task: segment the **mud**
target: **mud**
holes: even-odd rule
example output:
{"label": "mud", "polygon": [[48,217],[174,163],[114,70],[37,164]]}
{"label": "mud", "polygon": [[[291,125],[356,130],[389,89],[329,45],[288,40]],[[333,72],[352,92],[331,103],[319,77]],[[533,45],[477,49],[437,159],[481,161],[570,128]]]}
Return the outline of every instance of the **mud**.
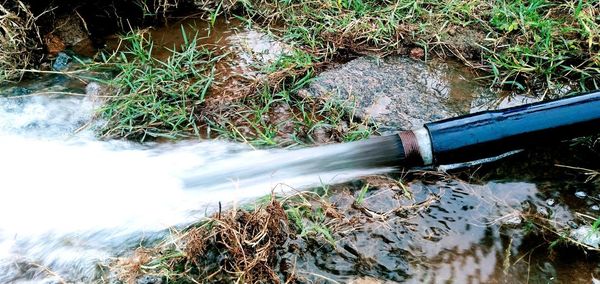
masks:
{"label": "mud", "polygon": [[[375,183],[366,179],[362,184],[339,186],[332,190],[332,203],[349,227],[334,234],[335,246],[322,241],[302,240],[297,243],[301,248],[286,255],[296,264],[297,273],[316,283],[363,281],[358,279],[369,279],[368,283],[590,283],[600,272],[598,255],[560,237],[565,233],[592,221],[581,216],[598,216],[597,196],[600,192],[600,184],[587,182],[582,175],[556,167],[554,163],[571,163],[575,154],[563,148],[568,154],[547,156],[543,150],[511,158],[483,169],[466,171],[451,175],[435,173],[414,173],[404,178],[406,189],[394,182]],[[360,189],[365,182],[373,185],[361,204],[357,205]],[[580,191],[585,192],[585,197],[577,197]]]}

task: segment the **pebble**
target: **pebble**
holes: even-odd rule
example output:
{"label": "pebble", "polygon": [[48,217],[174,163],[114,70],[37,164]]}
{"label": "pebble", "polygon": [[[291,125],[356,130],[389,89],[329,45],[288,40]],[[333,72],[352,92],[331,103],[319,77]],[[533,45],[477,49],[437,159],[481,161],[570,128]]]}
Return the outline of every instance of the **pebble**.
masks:
{"label": "pebble", "polygon": [[593,205],[589,208],[594,211],[598,211],[600,210],[600,206],[595,204],[596,205]]}
{"label": "pebble", "polygon": [[504,224],[509,225],[517,225],[521,224],[522,220],[520,216],[513,216],[504,220]]}
{"label": "pebble", "polygon": [[579,228],[578,227],[578,226],[574,221],[570,220],[568,222],[567,220],[567,225],[568,225],[573,229]]}
{"label": "pebble", "polygon": [[575,196],[581,199],[585,198],[586,196],[587,198],[587,193],[583,191],[577,191],[576,193],[575,191]]}
{"label": "pebble", "polygon": [[68,66],[72,58],[68,55],[66,53],[60,52],[54,62],[52,66],[55,71],[61,71],[65,70]]}
{"label": "pebble", "polygon": [[29,88],[20,87],[16,86],[18,87],[12,87],[7,89],[1,90],[0,91],[0,96],[5,97],[15,97],[27,95],[32,93],[32,90],[28,89]]}
{"label": "pebble", "polygon": [[546,200],[546,204],[549,206],[554,206],[556,203],[555,199],[551,198],[550,198]]}

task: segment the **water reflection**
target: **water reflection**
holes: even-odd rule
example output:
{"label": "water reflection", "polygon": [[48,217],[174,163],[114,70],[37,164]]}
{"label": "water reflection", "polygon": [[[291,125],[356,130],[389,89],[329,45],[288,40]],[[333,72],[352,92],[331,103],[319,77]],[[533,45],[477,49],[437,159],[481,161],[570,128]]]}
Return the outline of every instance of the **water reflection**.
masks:
{"label": "water reflection", "polygon": [[[558,238],[557,233],[582,225],[581,215],[598,216],[592,205],[597,203],[594,197],[600,192],[600,184],[586,183],[584,178],[553,165],[558,162],[571,163],[578,155],[563,148],[565,154],[549,155],[538,152],[523,154],[485,168],[459,173],[457,177],[416,178],[408,184],[415,200],[407,201],[397,189],[384,186],[370,192],[368,197],[377,200],[366,205],[369,211],[381,213],[389,209],[385,204],[396,202],[399,209],[379,221],[352,204],[359,187],[353,185],[339,186],[332,200],[347,220],[358,219],[355,227],[340,235],[340,240],[333,249],[325,245],[306,247],[310,255],[301,257],[298,266],[301,271],[319,271],[326,277],[342,282],[364,283],[360,279],[370,279],[368,283],[406,282],[416,283],[589,283],[600,271],[596,254],[558,242],[550,249],[550,243]],[[577,197],[577,192],[586,192],[586,198]]]}

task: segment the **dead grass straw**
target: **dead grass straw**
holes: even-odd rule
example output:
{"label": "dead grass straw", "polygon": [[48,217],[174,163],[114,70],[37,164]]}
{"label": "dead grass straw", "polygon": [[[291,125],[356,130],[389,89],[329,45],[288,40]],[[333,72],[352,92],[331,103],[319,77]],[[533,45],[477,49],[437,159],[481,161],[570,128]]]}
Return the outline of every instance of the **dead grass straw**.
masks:
{"label": "dead grass straw", "polygon": [[200,225],[190,229],[179,235],[175,239],[160,246],[154,251],[149,252],[145,249],[141,249],[132,257],[119,260],[115,263],[120,280],[129,283],[135,283],[136,279],[143,275],[160,275],[170,282],[181,283],[281,283],[281,278],[274,269],[278,263],[277,251],[287,242],[289,232],[287,215],[279,202],[274,200],[266,205],[262,206],[251,212],[239,210],[228,211],[224,214],[218,213]]}
{"label": "dead grass straw", "polygon": [[0,4],[0,82],[18,80],[25,74],[21,70],[30,66],[34,60],[34,53],[41,41],[35,23],[35,17],[25,4],[19,0],[14,1],[5,1]]}

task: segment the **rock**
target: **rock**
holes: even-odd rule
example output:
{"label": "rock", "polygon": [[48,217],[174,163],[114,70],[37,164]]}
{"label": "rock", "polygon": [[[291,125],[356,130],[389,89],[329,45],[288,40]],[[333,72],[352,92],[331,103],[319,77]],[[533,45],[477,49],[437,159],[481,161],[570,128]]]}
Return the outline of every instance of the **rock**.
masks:
{"label": "rock", "polygon": [[410,57],[414,59],[421,59],[425,56],[425,52],[423,48],[417,47],[416,48],[412,48],[410,51]]}
{"label": "rock", "polygon": [[576,193],[575,191],[575,196],[581,199],[583,199],[587,197],[587,193],[583,191],[577,191]]}
{"label": "rock", "polygon": [[380,284],[385,282],[378,280],[378,279],[365,276],[365,277],[358,278],[350,280],[348,283],[351,284]]}
{"label": "rock", "polygon": [[64,42],[57,36],[51,33],[44,36],[44,43],[45,43],[48,54],[52,56],[56,56],[59,53],[65,50],[66,46]]}
{"label": "rock", "polygon": [[326,100],[333,99],[338,100],[354,111],[356,117],[363,120],[369,120],[379,125],[382,132],[416,128],[421,127],[424,123],[454,116],[469,112],[472,98],[478,96],[487,90],[474,83],[474,76],[457,63],[432,62],[426,63],[402,57],[388,57],[381,59],[362,57],[349,62],[338,68],[321,73],[306,89],[300,91],[300,95],[307,97],[315,97]]}
{"label": "rock", "polygon": [[86,29],[85,24],[77,15],[73,14],[67,16],[63,16],[57,19],[54,25],[54,28],[52,32],[44,36],[44,41],[49,55],[55,56],[62,52],[67,48],[72,48],[75,53],[86,56],[93,56],[96,51]]}
{"label": "rock", "polygon": [[86,30],[85,25],[82,20],[75,14],[69,14],[71,15],[64,16],[57,19],[55,25],[55,32],[58,37],[68,46],[74,46],[82,42],[89,40],[89,36]]}
{"label": "rock", "polygon": [[360,206],[377,213],[382,214],[393,211],[401,206],[399,201],[395,198],[396,192],[390,189],[382,189],[378,190],[375,190],[368,194],[368,195],[360,205]]}
{"label": "rock", "polygon": [[11,87],[4,89],[0,89],[0,97],[17,97],[27,95],[32,93],[32,90],[29,89],[24,87],[17,86],[15,87]]}
{"label": "rock", "polygon": [[67,69],[68,66],[72,58],[68,55],[62,52],[60,52],[54,62],[52,66],[52,68],[56,71],[63,71],[63,70]]}

